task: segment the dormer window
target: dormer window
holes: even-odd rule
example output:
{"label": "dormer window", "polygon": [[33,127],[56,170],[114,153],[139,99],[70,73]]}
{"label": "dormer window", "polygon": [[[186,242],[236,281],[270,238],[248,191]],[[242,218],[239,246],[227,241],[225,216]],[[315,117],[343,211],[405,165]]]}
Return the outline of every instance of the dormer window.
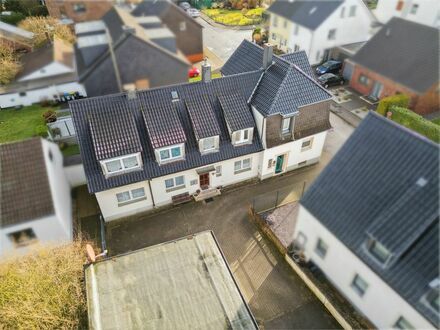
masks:
{"label": "dormer window", "polygon": [[156,156],[159,163],[164,163],[168,162],[182,159],[184,155],[183,144],[179,145],[176,145],[158,149],[156,149]]}
{"label": "dormer window", "polygon": [[440,279],[436,278],[429,283],[429,290],[422,298],[422,302],[428,307],[435,312],[435,313],[440,314]]}
{"label": "dormer window", "polygon": [[253,129],[245,129],[235,132],[234,133],[235,137],[234,142],[235,145],[246,144],[252,141],[252,135]]}
{"label": "dormer window", "polygon": [[390,251],[383,245],[376,241],[373,241],[371,244],[370,249],[370,253],[379,261],[384,264],[389,259],[390,255]]}
{"label": "dormer window", "polygon": [[219,137],[217,136],[213,136],[215,137],[208,137],[200,140],[199,144],[200,150],[201,154],[215,152],[219,150]]}
{"label": "dormer window", "polygon": [[293,118],[289,117],[291,118],[283,118],[282,121],[282,134],[285,135],[290,133],[291,125],[291,119]]}
{"label": "dormer window", "polygon": [[108,176],[116,175],[135,170],[140,169],[142,165],[142,161],[139,153],[132,155],[126,156],[100,161],[105,175]]}

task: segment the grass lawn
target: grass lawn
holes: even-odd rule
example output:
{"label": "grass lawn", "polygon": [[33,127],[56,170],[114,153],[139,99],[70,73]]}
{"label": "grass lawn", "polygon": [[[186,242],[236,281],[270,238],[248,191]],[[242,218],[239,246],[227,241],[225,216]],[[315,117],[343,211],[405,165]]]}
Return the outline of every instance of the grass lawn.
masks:
{"label": "grass lawn", "polygon": [[257,8],[255,9],[251,9],[247,11],[242,12],[241,10],[229,9],[204,9],[203,12],[205,14],[216,22],[226,25],[234,26],[238,26],[255,25],[261,23],[264,10],[263,8]]}
{"label": "grass lawn", "polygon": [[440,125],[440,118],[437,118],[430,121],[437,125]]}
{"label": "grass lawn", "polygon": [[79,148],[79,146],[75,144],[73,144],[66,147],[66,148],[62,150],[63,155],[66,156],[70,156],[75,155],[80,153]]}
{"label": "grass lawn", "polygon": [[55,110],[57,108],[49,107],[42,107],[38,105],[31,105],[33,106],[24,107],[18,110],[14,109],[8,109],[0,110],[0,143],[3,143],[21,140],[37,136],[37,128],[43,129],[42,128],[45,124],[42,114],[50,109]]}
{"label": "grass lawn", "polygon": [[[201,80],[201,75],[200,75],[197,77],[189,78],[189,82],[196,82]],[[212,73],[212,79],[221,78],[221,73],[219,72],[217,73]]]}

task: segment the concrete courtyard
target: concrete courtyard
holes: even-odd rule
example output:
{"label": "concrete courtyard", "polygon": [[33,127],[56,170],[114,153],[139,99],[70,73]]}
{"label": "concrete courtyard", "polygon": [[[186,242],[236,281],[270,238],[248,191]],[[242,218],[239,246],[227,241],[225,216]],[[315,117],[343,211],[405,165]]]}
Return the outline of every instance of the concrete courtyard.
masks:
{"label": "concrete courtyard", "polygon": [[248,207],[255,197],[288,187],[295,189],[303,186],[305,181],[307,186],[313,181],[353,131],[352,127],[335,115],[331,114],[331,122],[334,129],[329,132],[320,163],[270,179],[231,189],[208,203],[190,203],[158,212],[152,212],[127,219],[112,222],[107,225],[107,244],[111,256],[149,246],[205,230],[212,230],[216,236],[242,291],[256,318],[267,329],[306,328],[322,329],[339,328],[338,324],[296,274],[289,267],[281,256],[267,240],[261,236],[256,227],[248,220]]}

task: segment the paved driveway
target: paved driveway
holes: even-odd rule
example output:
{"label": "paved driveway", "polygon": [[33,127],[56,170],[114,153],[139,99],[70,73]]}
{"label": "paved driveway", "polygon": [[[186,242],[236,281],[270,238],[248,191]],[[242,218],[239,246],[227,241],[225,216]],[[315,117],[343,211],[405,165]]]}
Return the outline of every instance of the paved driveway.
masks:
{"label": "paved driveway", "polygon": [[337,323],[313,294],[309,290],[298,276],[291,270],[283,259],[268,241],[262,237],[255,226],[249,221],[247,213],[249,204],[255,196],[292,185],[296,187],[306,181],[311,183],[351,133],[353,129],[339,118],[331,114],[331,122],[336,129],[329,132],[321,162],[317,165],[292,172],[285,175],[236,189],[215,198],[211,203],[191,203],[162,212],[138,216],[128,220],[109,223],[107,230],[107,241],[111,256],[170,240],[205,230],[213,230],[244,295],[258,321],[267,329],[321,329],[340,328]]}

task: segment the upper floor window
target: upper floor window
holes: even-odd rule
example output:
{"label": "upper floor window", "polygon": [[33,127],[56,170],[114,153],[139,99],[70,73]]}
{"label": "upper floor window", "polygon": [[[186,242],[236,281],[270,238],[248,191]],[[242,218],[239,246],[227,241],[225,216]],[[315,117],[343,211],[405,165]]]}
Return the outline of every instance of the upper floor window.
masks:
{"label": "upper floor window", "polygon": [[295,26],[294,35],[298,35],[299,31],[299,25],[297,25]]}
{"label": "upper floor window", "polygon": [[418,4],[413,4],[410,11],[411,14],[416,14],[418,10],[419,6]]}
{"label": "upper floor window", "polygon": [[336,38],[336,29],[331,29],[330,31],[329,29],[328,36],[328,40],[335,40]]}
{"label": "upper floor window", "polygon": [[118,206],[122,206],[128,204],[140,201],[141,200],[145,200],[146,198],[145,190],[142,186],[141,188],[138,188],[118,193],[116,195],[118,203]]}
{"label": "upper floor window", "polygon": [[328,247],[326,243],[321,239],[319,238],[316,246],[315,251],[320,257],[324,258],[326,254]]}
{"label": "upper floor window", "polygon": [[26,246],[33,243],[37,241],[37,238],[35,233],[33,229],[31,228],[27,228],[29,229],[26,229],[14,232],[8,234],[9,239],[12,241],[16,248],[17,247],[21,247]]}
{"label": "upper floor window", "polygon": [[185,21],[181,21],[179,24],[179,30],[182,31],[186,31],[186,23]]}
{"label": "upper floor window", "polygon": [[109,175],[116,174],[140,168],[141,166],[141,161],[140,154],[131,155],[122,157],[115,158],[110,160],[106,160],[101,162],[104,168],[105,174]]}
{"label": "upper floor window", "polygon": [[236,139],[235,140],[235,144],[241,144],[249,142],[251,138],[250,129],[246,129],[242,130],[235,132]]}
{"label": "upper floor window", "polygon": [[356,274],[352,281],[351,286],[358,295],[362,297],[365,293],[368,287],[368,283],[364,280],[357,274]]}
{"label": "upper floor window", "polygon": [[414,329],[414,328],[405,318],[401,317],[399,317],[399,318],[394,325],[393,328],[400,329]]}
{"label": "upper floor window", "polygon": [[295,52],[300,50],[300,46],[296,44],[294,46],[294,50]]}
{"label": "upper floor window", "polygon": [[288,22],[287,20],[284,20],[284,28],[287,28]]}
{"label": "upper floor window", "polygon": [[273,21],[273,26],[276,27],[278,26],[278,17],[276,16],[274,16]]}
{"label": "upper floor window", "polygon": [[84,3],[77,3],[73,5],[73,8],[76,13],[82,13],[86,12],[86,7]]}
{"label": "upper floor window", "polygon": [[370,252],[379,262],[384,263],[387,261],[390,256],[390,254],[389,250],[386,249],[385,246],[380,243],[376,241],[373,241],[369,249]]}
{"label": "upper floor window", "polygon": [[290,133],[291,123],[291,119],[293,118],[283,118],[282,121],[282,134],[286,134]]}
{"label": "upper floor window", "polygon": [[216,149],[215,137],[208,137],[210,138],[205,138],[202,143],[203,145],[203,151],[211,151]]}
{"label": "upper floor window", "polygon": [[158,151],[159,155],[160,162],[165,162],[180,159],[183,157],[182,145],[177,145],[179,146],[173,146],[159,149]]}
{"label": "upper floor window", "polygon": [[349,16],[350,17],[354,17],[356,15],[356,11],[357,7],[358,6],[354,5],[350,7]]}
{"label": "upper floor window", "polygon": [[404,5],[404,1],[403,0],[399,0],[396,6],[396,11],[400,11],[402,10]]}
{"label": "upper floor window", "polygon": [[342,7],[341,9],[341,13],[340,17],[343,18],[344,18],[345,14],[345,7]]}
{"label": "upper floor window", "polygon": [[276,34],[274,33],[272,33],[272,40],[276,40]]}

